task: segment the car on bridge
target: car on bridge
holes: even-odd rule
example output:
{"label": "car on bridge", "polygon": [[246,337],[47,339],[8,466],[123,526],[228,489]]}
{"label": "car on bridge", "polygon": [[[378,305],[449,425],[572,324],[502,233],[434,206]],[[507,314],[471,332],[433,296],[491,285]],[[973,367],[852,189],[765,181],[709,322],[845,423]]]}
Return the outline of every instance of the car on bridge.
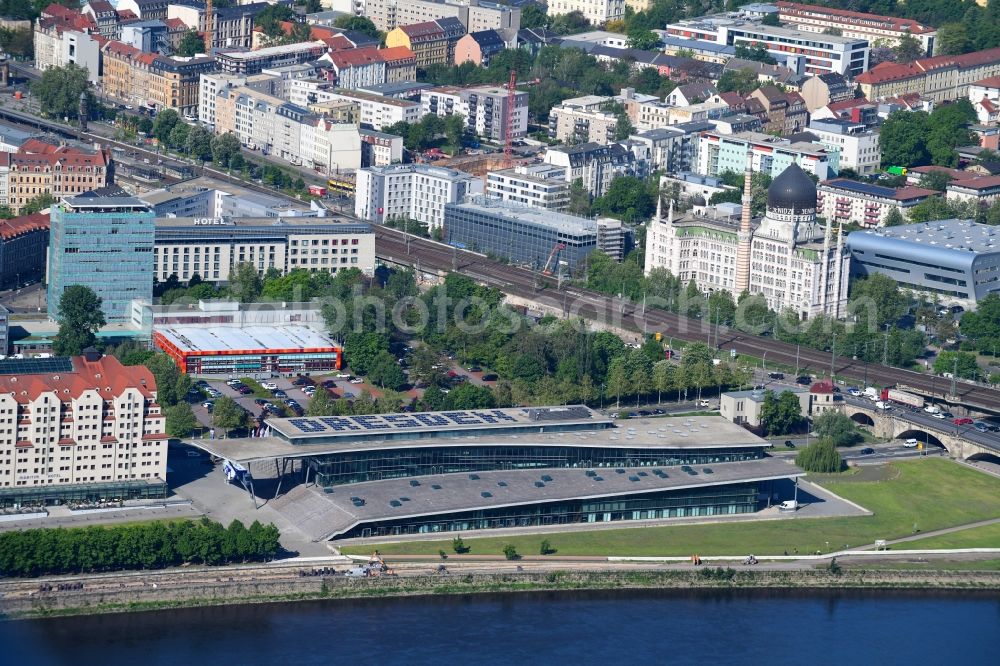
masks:
{"label": "car on bridge", "polygon": [[973,423],[973,419],[966,417],[959,417],[953,419],[953,424],[958,426],[963,425],[969,425]]}

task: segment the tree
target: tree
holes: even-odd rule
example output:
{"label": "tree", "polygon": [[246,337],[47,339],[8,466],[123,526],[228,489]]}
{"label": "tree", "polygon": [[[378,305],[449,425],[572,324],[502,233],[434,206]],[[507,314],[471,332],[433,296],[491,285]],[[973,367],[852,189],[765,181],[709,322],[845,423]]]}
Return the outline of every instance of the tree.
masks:
{"label": "tree", "polygon": [[204,52],[205,43],[203,39],[196,30],[188,30],[182,36],[175,54],[182,57],[191,57]]}
{"label": "tree", "polygon": [[747,60],[751,60],[774,65],[778,64],[776,59],[770,55],[765,45],[761,43],[755,43],[749,46],[744,43],[739,43],[735,45],[735,57]]}
{"label": "tree", "polygon": [[660,47],[661,43],[660,36],[647,28],[637,28],[629,31],[628,36],[627,44],[629,48],[640,50],[654,50]]}
{"label": "tree", "polygon": [[211,138],[211,151],[214,161],[221,166],[230,166],[234,157],[240,155],[241,147],[239,139],[231,133],[227,133]]}
{"label": "tree", "polygon": [[761,20],[761,24],[769,26],[781,26],[779,15],[777,12],[773,12],[764,15]]}
{"label": "tree", "polygon": [[795,461],[797,465],[807,472],[820,473],[832,473],[839,472],[842,466],[842,460],[833,442],[827,439],[822,439],[809,445],[798,453]]}
{"label": "tree", "polygon": [[32,84],[32,92],[38,100],[41,111],[44,115],[61,118],[78,118],[80,95],[86,91],[90,102],[87,108],[94,108],[92,95],[88,89],[88,70],[73,64],[69,64],[63,67],[56,67],[45,70],[38,81]]}
{"label": "tree", "polygon": [[582,179],[578,178],[571,183],[569,195],[569,203],[566,210],[574,215],[585,216],[589,215],[591,204],[591,197],[589,191],[584,185]]}
{"label": "tree", "polygon": [[255,301],[262,293],[263,283],[257,270],[250,262],[238,263],[230,272],[229,281],[230,290],[235,298],[242,303],[250,303]]}
{"label": "tree", "polygon": [[[948,172],[935,170],[924,174],[920,179],[918,185],[922,188],[931,189],[940,192],[944,192],[952,179],[951,175]],[[896,207],[891,210],[898,210]]]}
{"label": "tree", "polygon": [[372,21],[368,18],[364,16],[358,16],[347,14],[337,18],[334,23],[335,27],[358,32],[365,34],[373,39],[382,40],[383,36]]}
{"label": "tree", "polygon": [[919,58],[924,57],[925,53],[919,41],[910,35],[904,35],[898,40],[898,44],[892,48],[892,52],[895,57],[896,62],[903,63],[910,63]]}
{"label": "tree", "polygon": [[609,367],[607,377],[607,389],[611,395],[615,396],[616,400],[616,409],[620,409],[620,401],[622,394],[628,394],[630,386],[630,379],[624,358],[619,357],[613,360]]}
{"label": "tree", "polygon": [[599,214],[616,217],[627,222],[636,223],[647,220],[655,210],[655,197],[642,179],[632,176],[618,175],[611,182],[605,195],[595,200],[593,204],[593,211]]}
{"label": "tree", "polygon": [[183,438],[189,436],[199,424],[189,404],[185,402],[182,402],[166,408],[165,413],[165,430],[168,435],[175,438]]}
{"label": "tree", "polygon": [[520,27],[525,29],[545,27],[548,21],[548,17],[545,11],[539,4],[532,3],[521,6],[521,16]]}
{"label": "tree", "polygon": [[50,192],[43,192],[26,202],[20,209],[20,215],[24,216],[38,213],[51,207],[55,200],[53,196]]}
{"label": "tree", "polygon": [[143,365],[153,374],[157,388],[157,399],[160,404],[169,407],[183,402],[191,385],[191,378],[181,371],[171,358],[161,351],[150,356],[143,361]]}
{"label": "tree", "polygon": [[929,116],[924,112],[897,111],[889,115],[883,124],[879,136],[879,142],[882,155],[882,164],[886,165],[914,167],[928,164],[930,157],[926,147],[926,139]]}
{"label": "tree", "polygon": [[[5,52],[13,56],[22,58],[29,59],[34,57],[34,41],[33,31],[29,28],[13,30],[4,28],[0,28],[0,47]],[[6,13],[1,15],[8,16]]]}
{"label": "tree", "polygon": [[776,396],[774,391],[769,390],[764,393],[764,399],[760,413],[760,421],[767,435],[781,435],[786,434],[796,427],[802,419],[801,405],[797,396],[790,391],[783,391],[780,396]]}
{"label": "tree", "polygon": [[254,21],[255,26],[262,28],[264,34],[271,38],[280,37],[284,34],[281,23],[293,20],[295,16],[294,12],[290,7],[282,5],[270,5],[255,16]]}
{"label": "tree", "polygon": [[934,372],[938,374],[950,374],[954,373],[956,378],[973,379],[978,379],[981,373],[974,353],[959,351],[941,351],[935,360],[933,367]]}
{"label": "tree", "polygon": [[550,17],[549,26],[550,29],[560,35],[568,35],[586,31],[592,27],[581,11],[575,10],[570,12],[552,17]]}
{"label": "tree", "polygon": [[540,545],[539,552],[540,555],[548,555],[556,552],[554,548],[552,548],[550,541],[547,539],[543,539]]}
{"label": "tree", "polygon": [[169,133],[167,144],[171,147],[182,150],[185,148],[188,137],[192,127],[183,122],[178,122]]}
{"label": "tree", "polygon": [[332,416],[337,415],[337,409],[333,397],[328,390],[322,388],[318,388],[306,406],[306,415],[311,416]]}
{"label": "tree", "polygon": [[224,429],[227,435],[232,430],[241,428],[246,426],[249,420],[249,416],[248,412],[231,398],[224,396],[216,400],[213,412],[213,424],[217,427]]}
{"label": "tree", "polygon": [[935,51],[935,55],[958,55],[966,53],[971,50],[971,42],[968,32],[963,24],[959,23],[946,23],[938,28],[937,40]]}
{"label": "tree", "polygon": [[456,152],[462,148],[462,140],[465,130],[465,122],[463,116],[455,114],[447,117],[444,121],[444,132],[446,139],[452,150]]}
{"label": "tree", "polygon": [[855,443],[861,439],[854,422],[846,414],[836,411],[825,411],[813,420],[813,428],[820,438],[832,441],[835,446],[847,446]]}
{"label": "tree", "polygon": [[875,331],[882,331],[887,324],[894,324],[905,312],[907,305],[907,300],[905,296],[900,290],[895,280],[883,274],[874,274],[854,282],[851,289],[849,310],[857,316],[859,323],[867,323],[874,326]]}
{"label": "tree", "polygon": [[453,389],[445,397],[443,401],[443,409],[455,410],[488,409],[496,406],[492,392],[487,388],[466,382]]}
{"label": "tree", "polygon": [[[213,135],[205,128],[199,125],[190,126],[183,148],[188,154],[196,159],[203,161],[209,160],[213,158]],[[230,153],[230,161],[232,156]],[[239,154],[238,149],[236,154]]]}
{"label": "tree", "polygon": [[758,87],[759,83],[757,74],[752,68],[739,69],[741,70],[729,69],[725,70],[719,80],[717,88],[720,93],[727,92],[737,92],[744,95]]}
{"label": "tree", "polygon": [[177,111],[173,109],[165,109],[158,113],[153,123],[152,130],[152,135],[161,142],[169,145],[169,140],[170,134],[173,129],[181,120]]}
{"label": "tree", "polygon": [[513,544],[506,544],[502,549],[506,559],[509,560],[515,560],[519,558],[516,548]]}
{"label": "tree", "polygon": [[368,380],[384,389],[399,390],[406,382],[406,377],[395,358],[387,350],[382,350],[367,368]]}
{"label": "tree", "polygon": [[898,226],[906,224],[906,220],[897,207],[892,207],[888,213],[884,222],[884,226],[889,227]]}
{"label": "tree", "polygon": [[53,352],[58,356],[73,356],[81,354],[83,350],[96,344],[96,333],[106,322],[102,309],[102,300],[91,288],[81,285],[71,285],[65,289],[60,298],[58,310],[59,320],[59,330],[53,341]]}

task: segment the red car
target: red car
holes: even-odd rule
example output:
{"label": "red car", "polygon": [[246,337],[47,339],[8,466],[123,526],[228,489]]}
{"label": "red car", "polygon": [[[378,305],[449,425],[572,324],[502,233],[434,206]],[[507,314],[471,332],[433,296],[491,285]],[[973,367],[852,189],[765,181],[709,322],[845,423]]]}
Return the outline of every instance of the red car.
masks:
{"label": "red car", "polygon": [[972,418],[962,417],[952,419],[955,425],[964,425],[971,424],[974,422]]}

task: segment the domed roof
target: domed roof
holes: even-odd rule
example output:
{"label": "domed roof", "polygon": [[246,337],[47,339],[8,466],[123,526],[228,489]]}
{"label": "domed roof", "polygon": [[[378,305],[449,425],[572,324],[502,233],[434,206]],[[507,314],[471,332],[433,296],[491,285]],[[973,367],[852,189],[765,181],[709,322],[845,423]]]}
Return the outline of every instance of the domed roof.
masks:
{"label": "domed roof", "polygon": [[816,209],[817,192],[815,182],[794,162],[774,179],[769,188],[767,209],[791,209],[796,212]]}
{"label": "domed roof", "polygon": [[708,205],[704,197],[700,195],[696,194],[691,199],[692,205],[697,206],[703,206]]}

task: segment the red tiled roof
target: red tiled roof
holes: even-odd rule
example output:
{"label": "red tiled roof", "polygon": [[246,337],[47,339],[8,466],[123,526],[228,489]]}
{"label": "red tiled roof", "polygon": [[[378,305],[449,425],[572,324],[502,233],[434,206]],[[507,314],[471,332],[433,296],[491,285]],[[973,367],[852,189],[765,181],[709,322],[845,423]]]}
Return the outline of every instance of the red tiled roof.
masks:
{"label": "red tiled roof", "polygon": [[58,445],[63,446],[72,446],[76,444],[76,441],[72,438],[60,438],[58,441]]}
{"label": "red tiled roof", "polygon": [[36,231],[47,231],[50,227],[49,215],[44,213],[37,213],[35,214],[0,221],[0,237],[4,240],[8,240],[29,232]]}
{"label": "red tiled roof", "polygon": [[907,170],[911,173],[922,175],[934,172],[941,172],[945,173],[951,177],[953,181],[966,181],[978,177],[976,174],[941,166],[932,165],[916,167]]}
{"label": "red tiled roof", "polygon": [[[932,27],[925,26],[912,19],[885,16],[861,12],[788,2],[783,0],[779,0],[776,4],[781,14],[790,15],[826,15],[847,18],[863,19],[869,26],[884,29],[887,25],[891,25],[893,29],[907,32],[911,34],[921,34],[935,31]],[[880,23],[884,25],[871,25],[872,22]]]}
{"label": "red tiled roof", "polygon": [[15,447],[20,448],[33,448],[32,442],[28,440],[20,440],[15,443]]}
{"label": "red tiled roof", "polygon": [[126,9],[116,10],[120,20],[134,20],[140,18],[135,13],[130,10]]}
{"label": "red tiled roof", "polygon": [[412,40],[415,39],[422,41],[436,39],[441,39],[445,37],[445,31],[434,21],[429,21],[397,27]]}
{"label": "red tiled roof", "polygon": [[399,46],[395,47],[389,47],[379,50],[379,53],[382,59],[387,63],[395,62],[410,59],[415,59],[415,55],[412,50],[404,46]]}
{"label": "red tiled roof", "polygon": [[833,393],[833,383],[829,380],[824,380],[814,383],[810,388],[810,393]]}
{"label": "red tiled roof", "polygon": [[971,85],[985,87],[1000,88],[1000,76],[993,76],[973,82]]}
{"label": "red tiled roof", "polygon": [[145,366],[124,366],[114,357],[106,356],[96,361],[88,361],[83,356],[72,358],[73,371],[62,373],[16,374],[0,375],[0,392],[10,393],[19,403],[28,403],[46,392],[56,392],[63,401],[80,397],[85,391],[96,390],[105,400],[117,396],[129,388],[136,388],[146,399],[151,399],[156,388],[155,378]]}
{"label": "red tiled roof", "polygon": [[979,103],[984,109],[991,113],[997,111],[997,106],[989,99],[984,97]]}
{"label": "red tiled roof", "polygon": [[170,18],[162,19],[163,23],[167,26],[169,30],[185,30],[189,27],[179,18],[174,17]]}
{"label": "red tiled roof", "polygon": [[53,153],[58,150],[58,146],[43,140],[35,138],[30,138],[21,146],[18,152],[20,154],[46,154]]}
{"label": "red tiled roof", "polygon": [[940,194],[938,191],[912,186],[905,186],[896,189],[893,199],[899,201],[932,196]]}
{"label": "red tiled roof", "polygon": [[952,184],[966,188],[980,190],[1000,187],[1000,176],[973,176],[975,177],[958,180]]}
{"label": "red tiled roof", "polygon": [[101,437],[100,442],[105,443],[111,443],[116,442],[118,441],[116,437],[110,435],[106,435]]}
{"label": "red tiled roof", "polygon": [[882,83],[895,80],[901,80],[920,76],[924,73],[913,63],[905,64],[887,62],[883,62],[854,78],[858,83],[865,84],[873,84]]}
{"label": "red tiled roof", "polygon": [[383,62],[382,58],[378,50],[373,47],[366,47],[340,51],[336,51],[328,55],[332,63],[337,69],[341,69],[362,66]]}
{"label": "red tiled roof", "polygon": [[827,108],[835,113],[853,108],[869,104],[868,100],[863,97],[861,98],[853,98],[831,103],[827,105]]}

